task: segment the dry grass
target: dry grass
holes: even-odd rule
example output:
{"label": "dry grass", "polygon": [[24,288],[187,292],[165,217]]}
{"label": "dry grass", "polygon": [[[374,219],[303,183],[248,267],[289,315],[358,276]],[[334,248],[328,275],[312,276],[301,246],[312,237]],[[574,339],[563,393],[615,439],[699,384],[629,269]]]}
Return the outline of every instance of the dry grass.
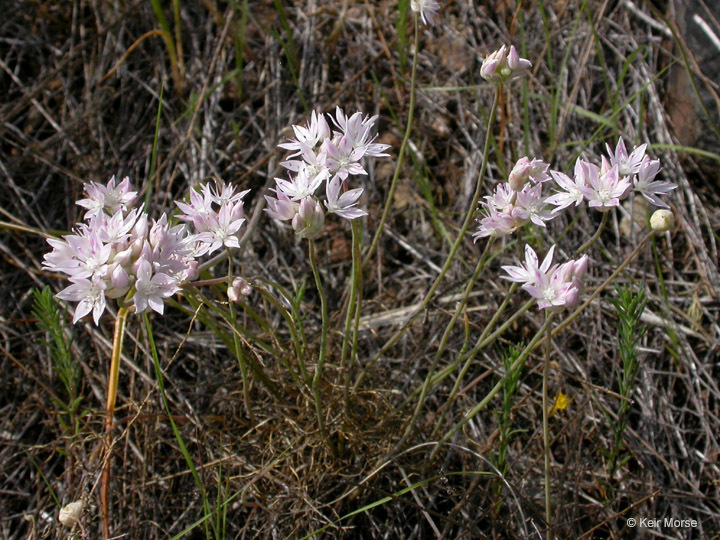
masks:
{"label": "dry grass", "polygon": [[[250,0],[243,33],[241,2],[180,1],[184,90],[174,85],[164,41],[156,33],[131,46],[158,26],[149,2],[27,2],[5,9],[0,26],[0,212],[3,267],[0,337],[0,538],[67,538],[70,532],[57,524],[58,505],[84,498],[81,538],[98,538],[102,523],[98,500],[104,399],[112,330],[110,315],[97,327],[85,320],[73,328],[73,354],[82,367],[82,415],[77,432],[63,428],[54,395],[63,400],[63,390],[33,317],[31,287],[64,285],[41,270],[45,232],[68,230],[81,216],[76,201],[85,183],[124,174],[151,191],[150,213],[157,215],[199,181],[215,176],[252,190],[245,207],[257,211],[283,157],[275,146],[311,108],[380,114],[380,139],[398,149],[407,114],[409,66],[399,61],[395,2],[283,2],[297,55],[296,85],[281,40],[287,40],[272,0]],[[329,524],[323,538],[544,538],[541,412],[541,359],[529,359],[511,416],[516,432],[508,451],[508,473],[499,481],[492,465],[497,451],[497,415],[488,410],[477,417],[431,462],[428,457],[436,441],[429,436],[453,382],[444,382],[432,391],[412,439],[395,448],[411,410],[404,400],[422,384],[455,302],[441,299],[432,304],[401,342],[374,365],[345,414],[336,350],[331,348],[324,391],[332,453],[319,433],[312,404],[275,359],[247,345],[282,393],[278,399],[252,379],[245,406],[238,363],[209,329],[175,308],[153,321],[174,416],[213,503],[227,501],[226,538],[299,538]],[[584,147],[597,154],[618,136],[659,145],[695,144],[672,118],[679,106],[667,101],[684,68],[664,69],[681,56],[661,17],[671,9],[606,2],[498,2],[446,2],[436,26],[421,33],[418,104],[412,144],[385,236],[365,278],[360,365],[370,360],[397,328],[401,314],[385,312],[420,302],[450,249],[441,228],[454,237],[475,185],[492,91],[478,77],[482,56],[508,41],[524,46],[535,67],[527,87],[513,85],[501,105],[486,181],[492,187],[524,152],[545,158],[561,171]],[[639,347],[641,366],[625,443],[630,459],[615,478],[608,478],[602,448],[609,448],[611,432],[604,412],[618,409],[614,369],[619,365],[610,290],[553,342],[552,395],[569,394],[570,406],[552,417],[554,517],[559,538],[711,538],[720,534],[718,379],[718,181],[716,161],[697,161],[693,154],[658,148],[665,176],[680,185],[671,199],[680,227],[655,239],[619,279],[647,291],[649,331]],[[112,531],[120,538],[167,538],[203,517],[202,501],[164,413],[141,323],[131,316],[121,373],[112,477]],[[271,277],[291,289],[304,281],[309,285],[303,306],[309,341],[316,347],[319,310],[304,245],[262,215],[251,239],[236,260],[247,278]],[[520,248],[509,246],[484,275],[443,357],[442,366],[457,358],[468,331],[472,344],[508,290],[496,271]],[[337,344],[351,265],[349,228],[337,225],[318,240]],[[478,357],[439,433],[443,433],[490,390],[500,363],[500,343]],[[593,250],[588,289],[598,285],[634,246],[640,234],[623,235],[618,216]],[[562,235],[563,255],[570,255],[596,228],[595,215],[577,212],[578,222],[556,219],[547,232],[527,229],[523,234],[548,246]],[[367,183],[366,241],[373,232],[394,167],[379,161]],[[468,239],[438,294],[442,298],[460,292],[481,250]],[[698,519],[696,529],[628,530],[628,517]],[[288,350],[289,335],[278,313],[255,294],[250,301]],[[542,321],[534,309],[504,335],[504,343],[527,342]],[[158,97],[164,85],[157,171],[149,178]],[[340,517],[424,480],[424,484],[338,523]],[[695,73],[701,91],[712,95],[713,85]],[[710,128],[703,132],[717,151],[719,139]],[[188,534],[191,539],[205,536],[201,525]],[[583,110],[612,120],[601,125]],[[245,321],[250,331],[263,333],[253,320]]]}

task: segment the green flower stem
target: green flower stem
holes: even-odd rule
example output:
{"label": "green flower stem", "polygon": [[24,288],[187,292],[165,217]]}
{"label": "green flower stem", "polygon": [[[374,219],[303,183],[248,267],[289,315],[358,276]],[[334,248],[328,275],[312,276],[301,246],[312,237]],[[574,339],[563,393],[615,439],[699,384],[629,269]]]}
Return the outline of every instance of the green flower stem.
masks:
{"label": "green flower stem", "polygon": [[352,272],[350,286],[350,294],[348,302],[343,334],[340,365],[341,373],[345,380],[346,394],[346,398],[349,384],[351,367],[354,362],[355,347],[353,345],[350,357],[350,366],[346,366],[348,353],[351,348],[351,343],[356,344],[357,327],[353,328],[353,340],[350,339],[351,333],[351,327],[356,316],[359,312],[356,308],[356,303],[362,303],[358,293],[361,287],[362,271],[360,247],[361,235],[360,225],[357,219],[351,221],[352,231]]}
{"label": "green flower stem", "polygon": [[[203,499],[203,505],[204,515],[210,515],[210,507],[207,495],[207,492],[188,449],[184,441],[175,421],[168,401],[164,383],[163,372],[160,362],[152,330],[152,326],[147,311],[142,314],[146,330],[149,347],[151,353],[161,399],[178,446],[192,475],[196,485]],[[206,538],[210,538],[207,520],[204,522]]]}
{"label": "green flower stem", "polygon": [[[434,427],[431,438],[434,438],[452,404],[456,398],[462,383],[473,361],[482,348],[485,346],[485,339],[507,307],[519,284],[513,282],[507,295],[477,340],[476,345],[467,355],[463,355],[447,369],[439,374],[444,376],[433,381],[434,384],[441,381],[455,369],[459,363],[466,360],[454,384],[450,394],[440,412],[440,416]],[[533,302],[529,302],[510,319],[514,320],[531,306]],[[500,335],[502,328],[493,335]]]}
{"label": "green flower stem", "polygon": [[504,383],[511,374],[523,366],[528,356],[540,342],[546,331],[549,327],[553,317],[550,313],[546,318],[544,323],[527,346],[523,350],[517,358],[496,384],[480,403],[479,403],[471,410],[465,414],[464,418],[445,434],[431,454],[430,461],[432,461],[441,447],[447,442],[465,425],[487,406],[499,391],[502,390]]}
{"label": "green flower stem", "polygon": [[475,214],[475,210],[479,200],[484,182],[484,177],[487,166],[490,147],[492,125],[495,117],[501,93],[499,86],[496,90],[489,115],[482,161],[475,190],[462,226],[446,260],[441,270],[420,304],[406,322],[386,343],[371,360],[356,381],[353,389],[356,391],[365,375],[378,359],[397,343],[431,301],[434,295],[448,271],[461,244],[464,240]]}
{"label": "green flower stem", "polygon": [[473,289],[481,272],[484,268],[494,241],[492,238],[487,244],[477,264],[473,274],[468,281],[460,303],[456,306],[455,311],[443,334],[442,338],[434,359],[423,384],[420,396],[418,400],[412,417],[409,422],[401,439],[395,446],[399,448],[409,436],[414,428],[427,396],[435,371],[446,346],[453,329],[458,319],[463,312],[468,300],[469,296]]}
{"label": "green flower stem", "polygon": [[[304,349],[306,346],[304,339],[304,335],[299,335],[296,327],[296,322],[294,318],[274,296],[268,291],[262,288],[258,288],[261,296],[280,312],[281,315],[287,322],[301,374],[303,380],[308,387],[312,384],[306,368],[304,353]],[[288,364],[288,368],[294,380],[298,383],[300,382],[295,373]]]}
{"label": "green flower stem", "polygon": [[[547,532],[547,540],[553,540],[552,523],[551,494],[551,486],[550,482],[551,472],[550,452],[549,413],[548,384],[551,348],[551,333],[550,326],[546,325],[545,355],[544,362],[542,388],[542,408],[544,463],[545,491],[545,509]],[[547,314],[548,319],[551,314]]]}
{"label": "green flower stem", "polygon": [[103,516],[103,530],[105,538],[109,538],[109,501],[108,497],[111,463],[112,439],[112,431],[119,376],[120,361],[128,312],[128,308],[120,307],[115,322],[110,369],[108,379],[105,426],[105,457],[102,475],[102,482],[100,498]]}
{"label": "green flower stem", "polygon": [[362,267],[367,266],[377,247],[381,235],[393,204],[394,195],[402,168],[404,155],[408,146],[413,124],[416,95],[416,76],[419,53],[419,34],[417,16],[415,19],[415,49],[411,72],[410,97],[408,116],[406,130],[399,150],[394,173],[388,192],[386,203],[375,233],[373,237],[370,245],[364,257]]}
{"label": "green flower stem", "polygon": [[314,239],[308,239],[309,257],[315,281],[316,286],[321,303],[321,340],[318,360],[312,382],[312,388],[318,420],[318,424],[321,431],[325,430],[322,413],[322,407],[319,392],[319,385],[326,356],[328,325],[327,302],[322,282],[317,263],[316,249]]}
{"label": "green flower stem", "polygon": [[[243,396],[245,408],[249,418],[254,424],[254,417],[249,403],[248,390],[248,379],[247,375],[248,369],[246,357],[242,349],[238,335],[234,330],[233,333],[233,345],[235,354],[240,368],[243,388]],[[228,273],[227,280],[229,285],[232,286],[233,276],[233,261],[232,254],[229,248],[226,248],[228,260]],[[228,301],[229,311],[229,321],[233,331],[237,325],[237,318],[233,301]]]}
{"label": "green flower stem", "polygon": [[[531,307],[535,303],[534,299],[529,300],[498,329],[489,336],[486,336],[494,326],[499,318],[506,308],[518,285],[513,284],[506,298],[501,305],[478,339],[473,349],[466,353],[461,355],[453,362],[433,377],[432,384],[434,385],[442,381],[455,370],[460,363],[465,362],[462,370],[455,384],[455,392],[457,392],[462,380],[467,372],[471,363],[480,351],[489,345],[507,329],[511,324]],[[416,391],[411,397],[418,395]]]}

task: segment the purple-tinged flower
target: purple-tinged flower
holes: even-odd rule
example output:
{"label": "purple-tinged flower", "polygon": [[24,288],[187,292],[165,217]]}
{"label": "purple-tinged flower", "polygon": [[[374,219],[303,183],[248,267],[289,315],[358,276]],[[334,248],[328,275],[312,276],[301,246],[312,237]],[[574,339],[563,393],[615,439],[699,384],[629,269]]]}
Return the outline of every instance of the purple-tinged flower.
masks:
{"label": "purple-tinged flower", "polygon": [[545,221],[549,221],[556,216],[547,207],[547,202],[541,195],[542,184],[537,184],[533,186],[527,186],[522,191],[517,194],[515,206],[512,210],[511,215],[518,221],[523,223],[529,221],[541,227],[545,227]]}
{"label": "purple-tinged flower", "polygon": [[280,165],[293,172],[298,173],[301,169],[305,168],[309,177],[314,178],[322,175],[326,180],[330,175],[327,162],[327,154],[321,147],[317,152],[303,143],[299,143],[301,152],[302,161],[293,159],[281,162]]}
{"label": "purple-tinged flower", "polygon": [[323,149],[326,154],[326,161],[328,168],[344,180],[350,175],[367,175],[367,173],[359,162],[365,154],[365,147],[354,148],[352,139],[347,135],[343,135],[339,140],[334,141],[327,138],[323,144]]}
{"label": "purple-tinged flower", "polygon": [[277,190],[281,192],[294,201],[298,201],[313,196],[317,189],[327,177],[327,169],[313,176],[307,166],[301,166],[294,177],[289,181],[278,178],[275,178]]}
{"label": "purple-tinged flower", "polygon": [[69,266],[64,268],[57,267],[57,270],[64,272],[72,277],[81,278],[88,278],[100,272],[111,256],[112,250],[112,245],[103,243],[99,238],[99,231],[86,228],[83,228],[80,235],[74,235],[66,236],[65,239],[71,247],[73,251],[74,261],[68,261]]}
{"label": "purple-tinged flower", "polygon": [[362,188],[352,189],[340,194],[343,183],[337,175],[326,183],[326,193],[327,199],[326,204],[328,211],[346,219],[351,220],[368,215],[364,210],[353,207],[358,204],[358,200],[363,192]]}
{"label": "purple-tinged flower", "polygon": [[352,147],[354,151],[363,157],[389,157],[385,152],[390,146],[385,144],[373,143],[378,134],[371,136],[374,125],[379,116],[364,117],[359,111],[348,117],[347,117],[340,107],[336,107],[335,118],[331,117],[333,122],[341,131],[335,133],[334,141],[345,137]]}
{"label": "purple-tinged flower", "polygon": [[141,313],[147,310],[148,307],[162,315],[164,311],[164,300],[176,293],[179,289],[177,282],[169,276],[163,273],[157,273],[153,275],[151,263],[142,258],[137,268],[137,280],[135,284],[136,290],[133,298],[137,313]]}
{"label": "purple-tinged flower", "polygon": [[581,281],[586,271],[589,259],[585,255],[581,259],[569,261],[561,265],[552,265],[555,246],[551,247],[541,265],[538,267],[538,259],[536,254],[530,246],[525,247],[525,263],[518,266],[503,266],[502,268],[509,275],[500,277],[514,282],[523,283],[522,288],[532,296],[538,300],[538,308],[556,312],[571,308],[577,305],[583,286]]}
{"label": "purple-tinged flower", "polygon": [[429,25],[434,25],[434,17],[441,6],[436,0],[411,0],[410,4],[412,11],[413,11],[419,14],[424,24]]}
{"label": "purple-tinged flower", "polygon": [[139,215],[142,211],[142,207],[138,209],[133,209],[126,215],[120,210],[110,217],[102,211],[90,217],[89,222],[89,229],[98,231],[98,237],[103,243],[116,244],[128,240]]}
{"label": "purple-tinged flower", "polygon": [[114,214],[119,211],[126,211],[128,207],[132,206],[137,196],[137,192],[133,191],[128,177],[125,177],[116,187],[114,175],[105,186],[94,182],[85,185],[85,190],[89,198],[78,200],[76,204],[87,209],[85,216],[86,219],[104,210],[109,214]]}
{"label": "purple-tinged flower", "polygon": [[628,155],[622,136],[616,146],[614,152],[608,144],[605,145],[608,153],[611,166],[618,165],[619,176],[629,176],[637,173],[645,157],[645,151],[648,144],[643,144],[633,149],[632,153]]}
{"label": "purple-tinged flower", "polygon": [[73,324],[92,311],[94,323],[97,325],[101,316],[105,309],[106,305],[105,295],[106,283],[98,276],[93,276],[91,279],[70,277],[71,285],[55,295],[63,300],[79,302],[75,309],[73,319]]}
{"label": "purple-tinged flower", "polygon": [[242,201],[235,204],[226,204],[221,207],[217,215],[212,221],[209,228],[209,232],[212,236],[208,253],[211,253],[222,247],[233,248],[240,248],[237,233],[245,221],[242,210]]}
{"label": "purple-tinged flower", "polygon": [[530,245],[525,245],[525,263],[518,266],[504,266],[500,267],[509,275],[500,277],[517,283],[532,284],[537,283],[537,272],[547,273],[552,262],[555,246],[551,247],[541,265],[538,267],[538,258],[536,253]]}
{"label": "purple-tinged flower", "polygon": [[502,212],[498,212],[494,206],[490,205],[487,209],[488,214],[479,220],[480,224],[477,231],[473,234],[474,242],[483,237],[495,237],[504,236],[512,233],[518,228],[518,222],[509,214]]}
{"label": "purple-tinged flower", "polygon": [[210,187],[209,189],[212,202],[220,206],[227,204],[234,204],[240,202],[251,190],[246,190],[236,193],[235,190],[235,186],[226,183],[218,179],[214,188]]}
{"label": "purple-tinged flower", "polygon": [[281,148],[295,152],[291,157],[296,156],[301,154],[303,144],[312,149],[320,145],[323,141],[331,136],[331,130],[323,114],[313,111],[305,126],[293,125],[292,128],[295,134],[296,138],[286,143],[282,143],[278,145]]}
{"label": "purple-tinged flower", "polygon": [[647,156],[641,164],[638,170],[637,175],[634,179],[634,191],[638,192],[648,201],[658,207],[668,209],[668,205],[657,196],[664,195],[677,188],[677,185],[671,182],[653,181],[660,169],[660,164],[659,160],[650,160]]}
{"label": "purple-tinged flower", "polygon": [[589,169],[597,166],[579,159],[576,162],[574,170],[574,178],[570,178],[565,174],[561,172],[551,170],[550,173],[557,184],[562,190],[546,199],[547,203],[555,206],[552,213],[556,213],[574,204],[578,206],[583,202],[584,198],[582,189],[586,183],[586,179],[589,174]]}
{"label": "purple-tinged flower", "polygon": [[500,212],[510,213],[516,198],[516,194],[507,183],[499,183],[496,187],[492,195],[483,197],[487,202],[482,204],[486,206],[491,207]]}
{"label": "purple-tinged flower", "polygon": [[549,165],[542,160],[536,159],[531,160],[527,157],[522,157],[517,161],[508,178],[508,183],[511,189],[517,192],[521,191],[529,180],[535,183],[542,183],[552,179],[548,173]]}
{"label": "purple-tinged flower", "polygon": [[213,206],[213,194],[206,183],[202,186],[201,190],[191,189],[189,196],[190,202],[186,203],[178,201],[175,202],[176,206],[184,213],[178,217],[182,220],[192,222],[196,230],[201,231],[207,230],[207,223],[210,216],[214,213]]}
{"label": "purple-tinged flower", "polygon": [[620,200],[628,194],[632,186],[628,177],[620,177],[617,164],[607,168],[605,158],[603,158],[603,166],[599,169],[596,167],[587,167],[586,185],[579,188],[588,202],[588,206],[595,208],[602,212],[606,212],[612,208],[620,205]]}
{"label": "purple-tinged flower", "polygon": [[559,312],[567,307],[576,305],[578,300],[579,294],[578,289],[571,283],[562,280],[561,274],[556,272],[550,275],[538,271],[538,276],[537,283],[533,285],[526,285],[522,288],[537,300],[539,309],[547,309],[554,312]]}
{"label": "purple-tinged flower", "polygon": [[501,84],[517,79],[525,75],[532,68],[532,63],[528,60],[520,57],[514,46],[506,47],[504,44],[501,48],[486,57],[481,67],[480,73],[483,78],[492,83]]}

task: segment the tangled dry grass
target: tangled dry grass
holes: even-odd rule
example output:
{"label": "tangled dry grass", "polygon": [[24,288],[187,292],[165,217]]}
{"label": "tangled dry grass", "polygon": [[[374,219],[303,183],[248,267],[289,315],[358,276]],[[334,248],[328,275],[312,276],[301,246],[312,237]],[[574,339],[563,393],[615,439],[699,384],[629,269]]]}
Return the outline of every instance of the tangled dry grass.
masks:
{"label": "tangled dry grass", "polygon": [[[396,2],[180,1],[180,20],[172,24],[182,61],[175,75],[150,2],[16,1],[0,20],[0,158],[3,274],[0,331],[0,537],[5,538],[98,538],[101,530],[98,491],[103,433],[103,407],[112,330],[110,316],[97,327],[85,320],[73,328],[73,353],[81,368],[81,416],[76,430],[62,424],[62,388],[32,313],[31,288],[63,284],[41,270],[46,234],[68,230],[78,219],[83,182],[127,175],[150,192],[150,209],[157,215],[199,182],[216,176],[252,191],[246,201],[255,231],[236,262],[250,280],[268,276],[292,289],[313,279],[302,244],[262,215],[263,194],[280,173],[278,144],[313,108],[327,112],[337,106],[380,115],[380,138],[397,152],[407,115],[410,45],[400,52]],[[673,6],[628,1],[534,2],[500,0],[483,2],[445,1],[437,26],[422,31],[414,135],[388,225],[365,278],[359,365],[365,367],[436,278],[471,196],[480,165],[487,112],[493,95],[477,76],[484,55],[506,42],[520,43],[535,66],[528,83],[504,93],[485,185],[502,180],[513,160],[527,151],[563,170],[580,151],[597,152],[618,137],[651,143],[667,177],[680,185],[671,201],[680,226],[647,246],[619,280],[646,291],[649,302],[643,321],[650,327],[639,348],[641,364],[624,445],[629,461],[610,479],[602,449],[611,446],[607,416],[616,411],[617,338],[609,290],[552,343],[551,395],[569,395],[571,404],[551,417],[556,532],[560,538],[711,538],[720,536],[718,378],[718,190],[716,124],[695,110],[692,80],[716,114],[715,85]],[[239,367],[220,340],[191,314],[175,309],[153,321],[172,411],[211,501],[217,502],[220,536],[230,538],[299,538],[328,525],[320,536],[330,538],[541,538],[544,532],[540,389],[542,360],[532,356],[524,369],[511,416],[514,430],[503,475],[497,470],[498,414],[492,409],[477,417],[430,461],[434,431],[452,381],[434,388],[412,438],[396,447],[411,410],[409,396],[421,385],[462,286],[481,250],[468,239],[435,301],[401,341],[368,369],[367,377],[346,410],[335,356],[328,358],[325,394],[332,453],[318,431],[313,407],[278,362],[247,344],[279,390],[279,398],[253,380],[244,401]],[[131,321],[123,359],[112,470],[112,531],[116,538],[164,538],[179,534],[204,516],[202,500],[164,412],[141,323]],[[478,359],[439,431],[441,435],[489,391],[505,345],[527,341],[542,322],[533,309]],[[481,279],[443,357],[442,367],[457,358],[469,335],[478,335],[508,291],[496,270],[514,256],[512,245]],[[340,314],[350,270],[350,230],[337,225],[318,240],[331,310]],[[630,227],[619,218],[612,223],[593,252],[588,289],[596,287],[635,246],[643,223]],[[561,240],[572,251],[598,226],[591,214],[579,213],[577,222],[555,220],[547,232],[525,231],[530,237]],[[366,236],[373,234],[394,164],[379,162],[368,178]],[[629,517],[697,519],[694,529],[630,530]],[[86,502],[80,528],[72,533],[57,523],[58,507],[80,498]],[[256,294],[250,301],[285,347],[289,339],[281,317]],[[318,300],[309,286],[303,306],[309,338],[319,325]],[[155,169],[151,165],[159,100],[163,97]],[[712,156],[680,151],[678,145],[706,145]],[[244,323],[256,333],[264,329],[250,317]],[[341,517],[378,501],[383,502],[340,521]],[[203,524],[186,534],[202,538]],[[331,320],[336,340],[342,320]]]}

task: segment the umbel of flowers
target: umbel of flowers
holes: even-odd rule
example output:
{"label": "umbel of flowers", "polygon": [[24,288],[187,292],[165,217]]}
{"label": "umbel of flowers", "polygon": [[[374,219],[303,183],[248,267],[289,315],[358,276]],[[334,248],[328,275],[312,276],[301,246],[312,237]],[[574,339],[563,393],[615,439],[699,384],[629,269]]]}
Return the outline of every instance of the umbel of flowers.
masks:
{"label": "umbel of flowers", "polygon": [[[548,164],[536,159],[521,158],[510,173],[508,182],[497,185],[493,194],[485,197],[479,227],[473,236],[475,240],[488,236],[502,236],[513,233],[517,228],[530,222],[541,226],[567,208],[587,202],[589,207],[606,213],[633,192],[641,195],[650,203],[661,208],[669,208],[660,197],[677,188],[674,183],[654,180],[660,171],[660,162],[645,155],[646,144],[636,146],[629,155],[621,137],[614,150],[607,145],[608,156],[602,156],[600,166],[579,158],[575,164],[573,178],[559,171],[549,170]],[[556,188],[553,194],[543,194],[543,185]]]}
{"label": "umbel of flowers", "polygon": [[[602,156],[600,165],[581,159],[576,160],[573,176],[549,169],[549,165],[538,159],[520,158],[511,172],[507,182],[498,184],[492,195],[485,197],[477,231],[473,235],[476,241],[480,238],[506,236],[529,222],[544,228],[546,222],[568,208],[586,203],[588,207],[604,213],[620,205],[621,201],[633,193],[641,195],[650,203],[665,210],[669,207],[660,197],[669,193],[678,186],[670,182],[654,180],[660,171],[660,162],[646,155],[647,144],[635,146],[629,154],[621,137],[614,149],[607,144],[607,155]],[[503,267],[507,274],[504,278],[523,284],[522,288],[538,300],[538,307],[555,311],[574,307],[582,289],[580,281],[587,267],[587,257],[559,265],[551,265],[555,246],[551,248],[542,264],[538,265],[537,254],[527,245],[524,265]],[[665,214],[658,214],[652,228],[658,229],[660,220],[668,219]],[[543,193],[544,186],[554,187],[554,193]]]}
{"label": "umbel of flowers", "polygon": [[[357,206],[363,191],[363,187],[349,188],[349,177],[368,174],[360,162],[365,158],[387,157],[385,150],[390,146],[373,142],[377,136],[372,134],[377,116],[367,117],[358,112],[349,117],[338,107],[334,115],[328,115],[335,129],[331,128],[324,114],[314,111],[305,126],[299,125],[292,126],[296,137],[278,146],[293,153],[281,165],[290,172],[288,179],[276,178],[275,196],[265,196],[268,204],[267,212],[272,218],[282,221],[289,221],[298,237],[312,239],[320,233],[324,224],[326,212],[350,221],[368,214]],[[324,195],[319,189],[325,184]]]}
{"label": "umbel of flowers", "polygon": [[237,234],[244,221],[242,197],[248,192],[235,193],[234,187],[219,182],[214,186],[205,183],[199,191],[191,191],[189,203],[177,202],[178,207],[185,213],[179,217],[192,225],[192,229],[183,224],[171,226],[165,213],[151,222],[142,205],[135,207],[137,196],[127,177],[117,184],[114,175],[106,185],[91,183],[85,185],[87,197],[76,202],[85,209],[84,222],[77,224],[74,233],[59,239],[48,239],[53,251],[45,255],[43,265],[46,269],[67,275],[71,284],[57,295],[61,299],[78,302],[74,312],[73,323],[91,312],[97,325],[106,307],[107,299],[120,299],[121,305],[133,305],[138,313],[151,309],[162,315],[165,300],[180,290],[183,284],[196,278],[198,274],[198,256],[211,253],[223,247],[239,247]]}

